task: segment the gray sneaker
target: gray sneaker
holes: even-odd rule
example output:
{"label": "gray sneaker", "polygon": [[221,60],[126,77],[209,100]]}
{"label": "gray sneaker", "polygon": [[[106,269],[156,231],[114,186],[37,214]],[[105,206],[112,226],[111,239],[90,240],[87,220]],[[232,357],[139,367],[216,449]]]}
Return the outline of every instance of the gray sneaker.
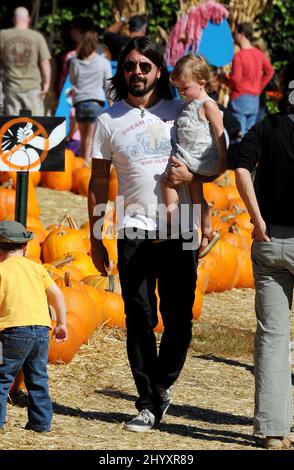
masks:
{"label": "gray sneaker", "polygon": [[138,415],[129,421],[125,423],[124,424],[124,429],[130,431],[141,432],[145,432],[151,430],[154,426],[156,422],[156,418],[155,418],[154,414],[147,409],[144,409],[140,411]]}
{"label": "gray sneaker", "polygon": [[157,390],[163,401],[160,407],[162,413],[162,417],[165,415],[170,405],[171,401],[170,394],[171,396],[171,389],[172,387],[167,388],[167,389],[159,385],[157,385]]}

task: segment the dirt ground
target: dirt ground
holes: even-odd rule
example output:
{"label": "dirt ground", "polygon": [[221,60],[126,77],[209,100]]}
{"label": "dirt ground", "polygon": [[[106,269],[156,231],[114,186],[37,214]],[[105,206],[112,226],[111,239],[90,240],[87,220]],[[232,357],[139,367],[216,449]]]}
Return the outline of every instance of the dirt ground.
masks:
{"label": "dirt ground", "polygon": [[[49,365],[50,388],[54,409],[53,431],[46,435],[23,430],[26,420],[26,410],[21,399],[18,404],[8,404],[8,422],[0,440],[0,449],[35,450],[39,449],[54,450],[60,449],[83,450],[135,450],[259,450],[252,435],[254,379],[251,351],[245,356],[228,353],[233,331],[246,334],[246,341],[250,342],[248,350],[252,351],[253,333],[255,328],[254,305],[254,291],[250,289],[235,289],[223,293],[206,295],[201,320],[195,322],[193,339],[183,371],[173,388],[171,405],[168,413],[158,428],[142,435],[122,430],[122,423],[133,415],[136,392],[127,360],[124,331],[104,326],[91,337],[87,344],[83,345],[69,365]],[[70,209],[72,215],[82,224],[88,216],[83,217],[86,205],[85,198],[67,194],[57,202],[58,192],[56,196],[50,216],[48,208],[43,220],[52,223],[60,220],[60,214]],[[205,336],[205,331],[220,331],[220,346],[218,351]],[[44,189],[38,187],[38,196],[48,196]]]}

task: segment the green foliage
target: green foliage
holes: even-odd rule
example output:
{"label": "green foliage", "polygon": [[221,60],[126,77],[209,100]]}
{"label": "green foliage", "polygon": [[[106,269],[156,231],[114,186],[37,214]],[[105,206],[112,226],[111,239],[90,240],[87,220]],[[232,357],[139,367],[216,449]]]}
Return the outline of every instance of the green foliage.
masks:
{"label": "green foliage", "polygon": [[259,26],[262,32],[262,36],[267,43],[271,58],[276,71],[280,70],[293,54],[294,52],[294,0],[276,0],[270,2],[258,19]]}
{"label": "green foliage", "polygon": [[170,32],[173,25],[176,21],[177,17],[177,13],[179,9],[179,4],[178,0],[154,0],[151,2],[147,0],[148,19],[149,17],[148,26],[150,35],[155,36],[156,32],[157,26],[161,26],[168,34]]}

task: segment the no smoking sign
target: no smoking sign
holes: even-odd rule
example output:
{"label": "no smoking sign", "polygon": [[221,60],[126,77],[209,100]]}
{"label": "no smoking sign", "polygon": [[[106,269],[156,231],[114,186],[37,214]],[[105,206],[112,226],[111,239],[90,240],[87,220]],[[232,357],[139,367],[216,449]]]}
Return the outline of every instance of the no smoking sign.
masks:
{"label": "no smoking sign", "polygon": [[64,159],[66,128],[65,118],[51,117],[8,116],[0,116],[0,171],[64,171]]}

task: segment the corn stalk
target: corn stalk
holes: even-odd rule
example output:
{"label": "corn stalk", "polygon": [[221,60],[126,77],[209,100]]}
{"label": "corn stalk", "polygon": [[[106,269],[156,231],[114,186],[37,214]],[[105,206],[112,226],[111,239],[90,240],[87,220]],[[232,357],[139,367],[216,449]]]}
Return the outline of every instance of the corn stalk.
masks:
{"label": "corn stalk", "polygon": [[230,21],[231,27],[233,31],[237,23],[248,22],[253,23],[256,17],[262,12],[266,5],[273,0],[224,0],[222,3],[227,7],[230,12]]}
{"label": "corn stalk", "polygon": [[[237,23],[245,22],[254,22],[254,19],[262,12],[265,7],[271,0],[224,0],[219,2],[225,5],[230,12],[230,16],[229,20],[231,25],[231,28],[234,29]],[[179,0],[180,14],[185,14],[192,6],[207,2],[209,0]]]}
{"label": "corn stalk", "polygon": [[120,17],[123,16],[127,18],[128,18],[132,15],[137,14],[145,14],[146,12],[146,1],[144,0],[113,0],[112,6],[113,14],[114,12],[114,17],[116,21],[119,21]]}

